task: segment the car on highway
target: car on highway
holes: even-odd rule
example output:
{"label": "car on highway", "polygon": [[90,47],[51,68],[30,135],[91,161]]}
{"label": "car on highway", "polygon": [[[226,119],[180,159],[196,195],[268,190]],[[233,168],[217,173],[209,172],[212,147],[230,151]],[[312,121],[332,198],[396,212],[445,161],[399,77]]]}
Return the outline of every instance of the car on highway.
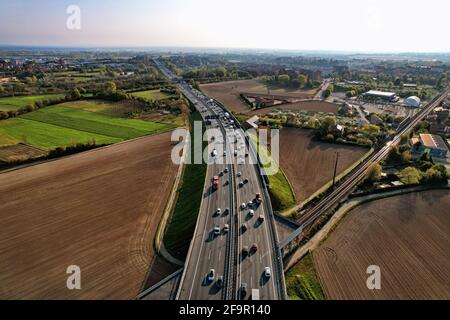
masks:
{"label": "car on highway", "polygon": [[242,224],[241,228],[242,232],[245,232],[248,228],[247,229],[247,224],[245,223],[243,224]]}
{"label": "car on highway", "polygon": [[215,276],[215,269],[210,269],[210,270],[207,277],[208,281],[212,282],[213,280],[214,282]]}
{"label": "car on highway", "polygon": [[249,201],[247,206],[250,208],[253,207],[253,201],[251,200]]}
{"label": "car on highway", "polygon": [[244,258],[248,256],[250,252],[248,246],[244,246],[242,250],[242,255]]}
{"label": "car on highway", "polygon": [[223,230],[224,233],[228,233],[229,231],[229,225],[227,224],[225,224]]}
{"label": "car on highway", "polygon": [[230,172],[229,171],[228,168],[225,168],[224,171],[226,173]]}
{"label": "car on highway", "polygon": [[242,203],[241,205],[241,209],[244,210],[246,207],[247,206],[246,203]]}
{"label": "car on highway", "polygon": [[255,213],[254,210],[251,209],[249,212],[249,216],[252,217],[253,217]]}
{"label": "car on highway", "polygon": [[226,208],[223,213],[224,215],[228,215],[229,213],[229,208]]}
{"label": "car on highway", "polygon": [[247,294],[247,285],[246,283],[242,283],[240,290],[241,299],[245,298],[245,297]]}
{"label": "car on highway", "polygon": [[218,236],[216,235],[220,235],[221,231],[221,228],[217,225],[216,225],[213,230],[214,234],[214,235]]}
{"label": "car on highway", "polygon": [[271,271],[269,267],[266,267],[264,270],[264,275],[266,278],[270,278],[271,276]]}
{"label": "car on highway", "polygon": [[262,214],[260,214],[259,217],[259,219],[261,222],[265,220],[265,216]]}
{"label": "car on highway", "polygon": [[243,176],[242,175],[242,172],[238,172],[237,175],[239,177]]}
{"label": "car on highway", "polygon": [[221,208],[217,208],[216,213],[215,211],[215,215],[220,215],[221,213]]}
{"label": "car on highway", "polygon": [[242,181],[239,182],[239,187],[243,187],[244,186],[244,182]]}
{"label": "car on highway", "polygon": [[253,244],[250,250],[251,250],[252,254],[253,253],[257,252],[258,249],[257,244]]}
{"label": "car on highway", "polygon": [[245,183],[243,184],[246,184],[250,181],[247,179],[246,178],[243,182]]}

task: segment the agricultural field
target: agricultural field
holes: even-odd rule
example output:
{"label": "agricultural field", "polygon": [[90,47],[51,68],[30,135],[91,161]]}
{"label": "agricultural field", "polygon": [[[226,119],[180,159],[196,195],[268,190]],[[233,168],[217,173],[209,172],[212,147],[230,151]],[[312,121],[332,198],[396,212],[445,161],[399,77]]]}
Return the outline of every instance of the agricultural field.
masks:
{"label": "agricultural field", "polygon": [[339,152],[338,170],[338,174],[346,169],[361,158],[362,156],[370,150],[361,147],[349,146],[321,142],[313,140],[313,131],[294,128],[283,128],[280,132],[280,165],[293,187],[297,202],[301,202],[305,200],[333,178],[336,152]]}
{"label": "agricultural field", "polygon": [[328,102],[316,100],[311,100],[309,101],[303,101],[290,104],[285,104],[277,106],[269,107],[255,110],[249,113],[249,115],[262,115],[270,113],[276,110],[286,110],[299,111],[303,110],[308,111],[315,112],[332,113],[337,114],[338,110],[338,105]]}
{"label": "agricultural field", "polygon": [[[256,80],[240,80],[238,81],[231,81],[201,85],[202,91],[208,96],[216,99],[222,103],[233,112],[242,113],[247,113],[251,111],[249,107],[240,97],[241,92],[260,94],[268,94],[268,88],[262,83]],[[308,99],[314,97],[315,90],[310,90],[306,91],[302,90],[296,90],[280,89],[270,88],[270,94],[281,95],[303,99]]]}
{"label": "agricultural field", "polygon": [[134,92],[130,94],[135,97],[139,97],[143,98],[147,100],[154,100],[152,101],[158,100],[162,100],[171,98],[173,96],[166,93],[162,92],[159,90],[146,90],[148,91],[144,91]]}
{"label": "agricultural field", "polygon": [[[413,193],[374,201],[362,205],[351,211],[314,253],[314,262],[325,294],[328,299],[432,299],[450,300],[450,293],[448,289],[450,252],[448,248],[450,229],[448,210],[450,206],[450,194],[448,190],[434,190],[417,193]],[[367,277],[366,270],[369,265],[376,265],[380,267],[381,275],[381,290],[369,290],[366,285]]]}
{"label": "agricultural field", "polygon": [[49,94],[47,95],[42,95],[24,96],[8,97],[0,98],[0,111],[10,111],[17,110],[28,105],[29,104],[49,99],[57,99],[65,97],[63,94]]}
{"label": "agricultural field", "polygon": [[[97,144],[110,144],[146,135],[170,130],[175,125],[109,116],[101,112],[105,110],[107,103],[101,102],[88,102],[80,101],[47,107],[34,112],[27,113],[21,116],[0,122],[0,145],[16,143],[21,142],[45,150],[53,149],[57,147],[71,145],[77,143],[86,143],[94,139]],[[97,105],[100,112],[93,111]],[[113,103],[109,103],[111,108],[115,108]],[[86,111],[88,107],[90,111]]]}
{"label": "agricultural field", "polygon": [[[0,299],[134,299],[144,286],[153,284],[175,271],[171,266],[156,257],[153,246],[154,237],[176,176],[177,168],[171,161],[170,133],[168,132],[88,152],[18,170],[0,174],[0,254]],[[67,290],[66,285],[67,275],[66,270],[69,265],[78,265],[81,270],[82,290]]]}

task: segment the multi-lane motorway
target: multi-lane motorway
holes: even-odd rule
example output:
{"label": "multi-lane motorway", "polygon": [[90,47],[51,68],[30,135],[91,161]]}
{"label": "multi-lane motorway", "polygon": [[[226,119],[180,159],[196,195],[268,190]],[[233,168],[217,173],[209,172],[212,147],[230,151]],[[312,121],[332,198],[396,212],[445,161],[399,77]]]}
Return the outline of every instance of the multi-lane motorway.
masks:
{"label": "multi-lane motorway", "polygon": [[[261,179],[259,166],[249,160],[257,158],[254,149],[250,145],[243,132],[222,106],[209,99],[200,92],[178,78],[156,59],[156,64],[167,77],[176,82],[179,89],[195,106],[205,120],[211,116],[215,118],[207,128],[217,130],[207,137],[210,144],[208,152],[209,161],[201,206],[194,235],[186,261],[177,298],[189,300],[220,299],[251,299],[253,290],[257,289],[260,300],[281,299],[285,297],[283,276],[279,251],[276,244],[278,240],[274,229],[273,218],[268,196]],[[219,187],[214,191],[212,180],[214,176],[219,176]],[[262,202],[256,203],[256,194],[261,194]],[[208,277],[213,268],[215,277]],[[221,229],[215,236],[214,228]],[[212,155],[215,148],[217,155]],[[219,277],[224,283],[219,284]]]}

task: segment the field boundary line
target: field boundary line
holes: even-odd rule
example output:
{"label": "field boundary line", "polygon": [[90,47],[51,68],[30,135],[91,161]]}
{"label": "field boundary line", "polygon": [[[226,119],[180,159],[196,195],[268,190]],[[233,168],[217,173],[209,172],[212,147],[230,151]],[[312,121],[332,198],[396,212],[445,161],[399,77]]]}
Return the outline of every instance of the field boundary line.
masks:
{"label": "field boundary line", "polygon": [[413,187],[388,191],[381,193],[371,194],[355,198],[347,202],[339,209],[334,213],[328,221],[306,244],[294,251],[294,253],[289,257],[286,265],[283,271],[287,272],[309,252],[311,252],[319,247],[336,228],[344,217],[353,210],[359,206],[369,202],[383,199],[416,192],[423,192],[433,190],[450,190],[450,186],[432,186],[420,185]]}
{"label": "field boundary line", "polygon": [[164,134],[171,131],[175,130],[176,128],[169,128],[166,130],[158,131],[152,134],[147,135],[115,143],[85,151],[72,154],[56,158],[39,161],[32,163],[22,165],[12,168],[4,170],[0,170],[0,174],[4,174],[10,172],[23,169],[34,166],[53,162],[81,155],[82,154],[86,154],[112,147],[124,144],[133,142],[138,140],[147,138]]}
{"label": "field boundary line", "polygon": [[187,147],[190,143],[190,139],[189,135],[186,135],[187,139],[183,147],[183,153],[176,177],[175,182],[173,186],[162,217],[158,226],[157,232],[154,241],[154,246],[157,253],[170,262],[184,267],[184,262],[174,257],[166,250],[162,239],[165,233],[168,219],[170,218],[173,213],[174,206],[178,193],[177,191],[180,185],[181,179],[184,174],[186,166],[186,161]]}
{"label": "field boundary line", "polygon": [[[326,191],[332,186],[333,180],[331,179],[319,188],[319,189],[306,199],[300,203],[290,208],[280,212],[280,215],[287,217],[300,209],[320,194]],[[365,161],[374,151],[374,148],[372,148],[359,159],[352,164],[348,167],[343,172],[336,176],[336,183],[340,181],[343,178],[361,163]]]}

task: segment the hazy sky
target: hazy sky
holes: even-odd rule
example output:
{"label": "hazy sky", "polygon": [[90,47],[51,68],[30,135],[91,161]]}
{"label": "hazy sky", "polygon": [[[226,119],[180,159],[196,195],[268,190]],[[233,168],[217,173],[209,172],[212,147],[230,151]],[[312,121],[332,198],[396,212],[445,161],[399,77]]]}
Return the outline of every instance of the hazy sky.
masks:
{"label": "hazy sky", "polygon": [[[449,21],[450,1],[446,0],[220,0],[11,0],[0,0],[0,44],[78,46],[176,46],[199,47],[262,48],[312,50],[372,51],[440,51],[450,52],[450,25]],[[68,15],[65,10],[72,4],[78,5],[81,10],[81,30],[69,30],[66,26]]]}

